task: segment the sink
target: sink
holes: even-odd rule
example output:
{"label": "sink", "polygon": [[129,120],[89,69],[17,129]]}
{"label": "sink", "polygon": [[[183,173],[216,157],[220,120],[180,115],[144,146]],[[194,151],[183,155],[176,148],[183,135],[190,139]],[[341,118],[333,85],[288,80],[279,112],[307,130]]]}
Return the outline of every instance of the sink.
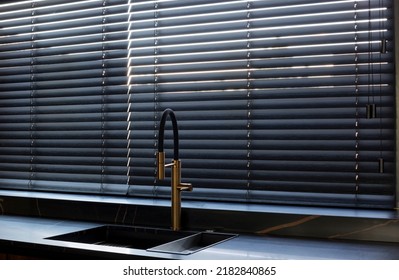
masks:
{"label": "sink", "polygon": [[187,255],[191,254],[235,237],[238,235],[232,234],[209,232],[199,232],[199,233],[180,231],[174,231],[170,229],[165,229],[142,227],[138,227],[115,225],[105,225],[97,227],[79,231],[49,237],[45,239],[73,242],[98,245],[106,246],[141,249],[153,252],[167,253]]}
{"label": "sink", "polygon": [[231,239],[237,236],[237,234],[231,234],[211,232],[202,232],[195,234],[173,241],[147,249],[148,251],[157,252],[179,254],[186,255],[191,254],[210,247],[220,243]]}
{"label": "sink", "polygon": [[146,249],[186,237],[193,234],[193,232],[178,232],[166,229],[141,227],[137,227],[114,225],[106,225],[84,230],[50,237],[46,239],[83,243],[117,247],[141,249]]}

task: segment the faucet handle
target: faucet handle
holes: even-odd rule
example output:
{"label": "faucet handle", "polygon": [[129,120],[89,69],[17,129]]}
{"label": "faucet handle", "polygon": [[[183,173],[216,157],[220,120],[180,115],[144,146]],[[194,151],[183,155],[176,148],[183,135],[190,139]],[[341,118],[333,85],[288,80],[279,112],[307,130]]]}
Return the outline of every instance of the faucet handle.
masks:
{"label": "faucet handle", "polygon": [[156,156],[157,158],[157,179],[160,180],[164,180],[165,178],[165,153],[163,152],[157,152]]}
{"label": "faucet handle", "polygon": [[193,189],[192,184],[190,183],[181,183],[176,187],[181,191],[192,191]]}

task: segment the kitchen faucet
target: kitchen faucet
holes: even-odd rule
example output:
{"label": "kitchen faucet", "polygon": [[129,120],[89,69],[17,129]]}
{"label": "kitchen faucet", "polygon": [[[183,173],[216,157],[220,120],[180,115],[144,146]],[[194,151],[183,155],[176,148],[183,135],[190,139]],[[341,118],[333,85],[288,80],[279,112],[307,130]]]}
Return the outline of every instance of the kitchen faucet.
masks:
{"label": "kitchen faucet", "polygon": [[[172,170],[171,175],[171,216],[172,230],[177,231],[181,229],[181,191],[191,191],[193,186],[189,183],[181,183],[181,162],[179,158],[179,146],[178,129],[176,117],[174,111],[170,109],[166,109],[163,113],[161,118],[159,130],[158,141],[157,164],[157,180],[165,180],[165,167],[171,167]],[[169,116],[172,122],[173,129],[174,151],[174,155],[172,163],[165,164],[164,139],[164,135],[165,123],[168,116]]]}

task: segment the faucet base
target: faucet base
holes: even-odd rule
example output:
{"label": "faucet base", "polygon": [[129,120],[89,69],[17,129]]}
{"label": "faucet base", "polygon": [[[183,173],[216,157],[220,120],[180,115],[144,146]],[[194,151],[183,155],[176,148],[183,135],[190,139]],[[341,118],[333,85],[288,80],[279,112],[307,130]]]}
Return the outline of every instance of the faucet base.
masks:
{"label": "faucet base", "polygon": [[172,178],[171,182],[172,190],[171,198],[172,202],[171,208],[172,230],[177,231],[181,230],[181,191],[191,191],[193,186],[189,183],[181,183],[181,160],[173,160],[172,165]]}

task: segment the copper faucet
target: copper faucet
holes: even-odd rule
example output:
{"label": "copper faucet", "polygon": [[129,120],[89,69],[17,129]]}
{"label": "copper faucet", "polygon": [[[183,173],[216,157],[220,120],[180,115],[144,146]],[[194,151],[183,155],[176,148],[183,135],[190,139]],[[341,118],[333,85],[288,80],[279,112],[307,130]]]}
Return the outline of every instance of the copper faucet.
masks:
{"label": "copper faucet", "polygon": [[[165,167],[171,167],[172,171],[171,176],[171,218],[172,230],[177,231],[181,229],[181,191],[192,191],[192,185],[189,183],[181,183],[181,162],[179,158],[179,146],[178,129],[176,117],[174,111],[170,109],[166,109],[163,113],[161,118],[159,130],[158,141],[157,164],[157,180],[165,180]],[[165,123],[168,116],[169,116],[172,122],[173,129],[174,151],[174,155],[173,160],[170,164],[165,164],[164,139],[164,135]]]}

